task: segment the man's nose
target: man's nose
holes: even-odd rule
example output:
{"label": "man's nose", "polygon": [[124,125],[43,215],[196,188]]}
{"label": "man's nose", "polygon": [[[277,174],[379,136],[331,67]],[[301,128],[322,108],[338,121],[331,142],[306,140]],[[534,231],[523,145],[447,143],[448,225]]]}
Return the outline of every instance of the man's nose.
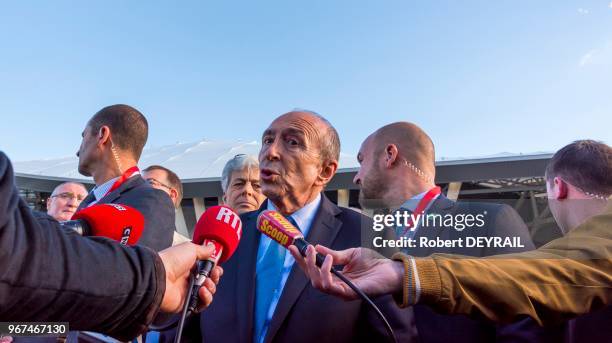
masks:
{"label": "man's nose", "polygon": [[274,140],[272,143],[267,146],[263,152],[264,154],[264,159],[272,161],[273,160],[279,160],[280,158],[280,149],[279,145],[278,140]]}
{"label": "man's nose", "polygon": [[361,178],[360,171],[358,171],[353,180],[353,183],[357,185],[360,185],[361,183]]}
{"label": "man's nose", "polygon": [[244,194],[246,196],[252,196],[254,191],[252,186],[250,182],[247,182],[244,187],[243,195]]}
{"label": "man's nose", "polygon": [[68,199],[67,205],[73,207],[78,207],[78,202],[76,198],[75,197],[71,197],[73,198]]}

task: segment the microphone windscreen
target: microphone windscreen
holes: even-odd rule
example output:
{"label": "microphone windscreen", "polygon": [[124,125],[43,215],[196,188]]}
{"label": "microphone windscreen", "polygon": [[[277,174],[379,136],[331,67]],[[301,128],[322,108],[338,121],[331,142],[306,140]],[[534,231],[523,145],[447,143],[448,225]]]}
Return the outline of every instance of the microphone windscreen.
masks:
{"label": "microphone windscreen", "polygon": [[88,207],[81,210],[73,215],[72,220],[84,220],[89,224],[91,231],[87,236],[98,236],[110,238],[125,245],[135,245],[141,236],[144,229],[144,216],[137,210],[129,206],[118,204],[101,204]]}
{"label": "microphone windscreen", "polygon": [[211,207],[204,212],[196,224],[194,230],[193,243],[200,245],[206,240],[212,240],[223,246],[223,251],[218,263],[222,263],[229,259],[235,251],[239,243],[242,233],[242,223],[238,214],[233,211],[230,207],[221,205]]}
{"label": "microphone windscreen", "polygon": [[267,210],[262,212],[261,212],[257,219],[257,226],[258,230],[275,241],[287,248],[294,243],[295,239],[303,238],[303,234],[290,222],[281,214],[279,212],[271,210]]}

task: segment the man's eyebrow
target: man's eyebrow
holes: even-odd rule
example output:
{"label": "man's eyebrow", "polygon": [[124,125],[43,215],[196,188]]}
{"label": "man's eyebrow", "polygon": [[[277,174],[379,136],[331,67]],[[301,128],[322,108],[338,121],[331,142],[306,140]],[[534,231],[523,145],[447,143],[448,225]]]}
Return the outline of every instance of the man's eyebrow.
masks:
{"label": "man's eyebrow", "polygon": [[241,181],[244,182],[247,180],[241,177],[237,177],[233,179],[233,182],[237,181]]}
{"label": "man's eyebrow", "polygon": [[271,129],[267,129],[263,132],[262,137],[264,137],[269,135],[273,135],[274,133],[275,132]]}

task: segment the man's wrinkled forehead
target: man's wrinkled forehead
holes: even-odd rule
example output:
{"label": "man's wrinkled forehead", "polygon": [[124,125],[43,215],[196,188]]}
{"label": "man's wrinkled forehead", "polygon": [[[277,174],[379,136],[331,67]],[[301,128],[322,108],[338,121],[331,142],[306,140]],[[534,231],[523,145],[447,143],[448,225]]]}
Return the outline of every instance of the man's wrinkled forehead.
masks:
{"label": "man's wrinkled forehead", "polygon": [[80,185],[72,183],[67,183],[59,186],[54,190],[53,194],[58,194],[68,192],[73,192],[77,194],[81,194],[85,193],[85,195],[88,191]]}
{"label": "man's wrinkled forehead", "polygon": [[318,136],[318,134],[322,129],[323,124],[321,119],[309,113],[301,112],[291,112],[284,114],[274,120],[264,132],[264,136],[268,135],[272,135],[280,133],[286,133],[305,136],[311,139]]}

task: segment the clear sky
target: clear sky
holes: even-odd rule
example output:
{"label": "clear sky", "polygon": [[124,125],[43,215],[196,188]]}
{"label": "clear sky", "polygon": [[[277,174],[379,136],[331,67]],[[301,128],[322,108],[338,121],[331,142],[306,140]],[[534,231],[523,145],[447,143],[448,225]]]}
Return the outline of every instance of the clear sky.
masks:
{"label": "clear sky", "polygon": [[612,144],[612,4],[609,0],[569,1],[440,1],[434,0],[364,1],[316,0],[306,1],[77,1],[3,2],[0,6],[0,147],[14,160],[54,158],[73,154],[78,148],[81,132],[88,118],[104,106],[117,103],[132,104],[146,115],[151,126],[148,147],[201,140],[257,140],[272,118],[294,108],[307,108],[323,114],[338,129],[345,153],[356,153],[362,140],[378,126],[405,119],[421,125],[433,138],[440,156],[452,157],[514,152],[553,151],[578,138],[594,138]]}

